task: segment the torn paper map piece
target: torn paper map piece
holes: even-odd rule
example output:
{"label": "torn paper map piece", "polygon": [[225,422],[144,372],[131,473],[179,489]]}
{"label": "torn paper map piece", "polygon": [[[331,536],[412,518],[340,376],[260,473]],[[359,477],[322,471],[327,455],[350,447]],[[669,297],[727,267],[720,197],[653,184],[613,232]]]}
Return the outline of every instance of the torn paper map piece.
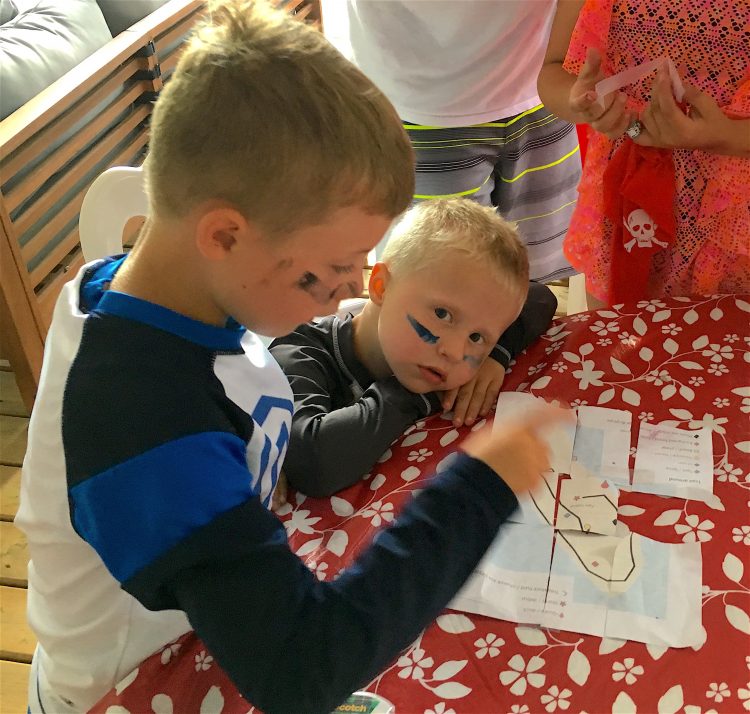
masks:
{"label": "torn paper map piece", "polygon": [[618,484],[626,485],[630,483],[630,476],[628,467],[632,416],[630,412],[600,407],[580,406],[578,410],[578,425],[576,431],[570,472],[571,476],[583,476],[610,480]]}
{"label": "torn paper map piece", "polygon": [[703,640],[701,597],[702,561],[700,543],[671,544],[658,542],[631,532],[621,536],[606,536],[558,531],[535,525],[506,523],[471,577],[450,604],[451,608],[526,624],[674,647],[698,646]]}
{"label": "torn paper map piece", "polygon": [[542,482],[534,489],[528,493],[517,496],[519,507],[508,519],[513,523],[551,527],[554,523],[557,502],[559,475],[551,471],[542,474]]}
{"label": "torn paper map piece", "polygon": [[686,647],[700,644],[704,637],[701,621],[702,558],[700,544],[674,544],[662,543],[634,533],[621,538],[560,532],[557,536],[550,574],[550,588],[560,596],[549,595],[539,625],[585,633],[675,647]]}
{"label": "torn paper map piece", "polygon": [[713,454],[712,433],[710,429],[686,430],[671,426],[641,422],[631,490],[711,502],[713,491]]}
{"label": "torn paper map piece", "polygon": [[619,490],[612,484],[605,480],[593,478],[571,478],[561,477],[559,482],[558,505],[554,525],[557,530],[573,531],[605,535],[614,535],[617,523],[617,512],[619,500]]}
{"label": "torn paper map piece", "polygon": [[605,535],[614,535],[617,522],[617,511],[619,500],[619,490],[612,484],[601,479],[577,478],[573,479],[550,472],[542,475],[543,482],[530,493],[518,497],[519,509],[510,516],[509,521],[514,523],[541,526],[586,533],[597,533]]}

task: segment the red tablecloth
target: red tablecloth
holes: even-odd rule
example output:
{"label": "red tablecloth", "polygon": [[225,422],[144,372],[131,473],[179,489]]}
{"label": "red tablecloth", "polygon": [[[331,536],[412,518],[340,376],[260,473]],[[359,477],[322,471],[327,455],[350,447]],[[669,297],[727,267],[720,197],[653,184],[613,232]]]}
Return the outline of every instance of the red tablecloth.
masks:
{"label": "red tablecloth", "polygon": [[[504,388],[568,401],[631,410],[635,421],[672,422],[685,429],[710,428],[713,432],[715,489],[724,508],[714,510],[704,503],[622,492],[619,515],[635,531],[666,542],[700,541],[703,554],[703,622],[708,638],[699,649],[665,649],[634,643],[531,627],[448,610],[369,687],[394,703],[398,713],[455,714],[482,712],[684,712],[691,714],[750,710],[750,296],[727,296],[698,300],[655,300],[577,315],[558,321],[510,370]],[[436,416],[413,426],[386,453],[368,478],[330,500],[293,497],[283,516],[293,548],[323,580],[333,578],[371,538],[376,529],[391,522],[401,506],[467,433]],[[236,691],[197,637],[191,633],[151,657],[96,706],[96,712],[254,712]],[[633,427],[631,455],[638,435]]]}

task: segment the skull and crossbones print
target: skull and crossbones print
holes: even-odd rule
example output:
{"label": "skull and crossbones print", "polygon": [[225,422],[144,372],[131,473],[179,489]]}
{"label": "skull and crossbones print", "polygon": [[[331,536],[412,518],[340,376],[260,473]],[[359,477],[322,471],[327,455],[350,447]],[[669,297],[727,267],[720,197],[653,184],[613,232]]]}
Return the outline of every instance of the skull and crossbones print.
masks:
{"label": "skull and crossbones print", "polygon": [[639,208],[631,212],[623,222],[632,239],[623,243],[628,254],[636,244],[639,248],[651,248],[653,243],[662,247],[666,247],[668,243],[658,240],[655,236],[657,225],[644,210]]}

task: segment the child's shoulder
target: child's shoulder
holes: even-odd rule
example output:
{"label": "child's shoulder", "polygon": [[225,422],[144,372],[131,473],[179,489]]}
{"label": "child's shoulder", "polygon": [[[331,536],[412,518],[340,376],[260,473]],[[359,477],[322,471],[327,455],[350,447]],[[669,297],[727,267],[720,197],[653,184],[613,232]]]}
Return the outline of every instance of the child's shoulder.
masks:
{"label": "child's shoulder", "polygon": [[275,357],[279,352],[292,347],[304,347],[308,346],[317,348],[333,353],[335,344],[341,336],[350,330],[350,320],[341,320],[335,315],[330,315],[300,325],[287,335],[277,338],[271,343],[269,349]]}

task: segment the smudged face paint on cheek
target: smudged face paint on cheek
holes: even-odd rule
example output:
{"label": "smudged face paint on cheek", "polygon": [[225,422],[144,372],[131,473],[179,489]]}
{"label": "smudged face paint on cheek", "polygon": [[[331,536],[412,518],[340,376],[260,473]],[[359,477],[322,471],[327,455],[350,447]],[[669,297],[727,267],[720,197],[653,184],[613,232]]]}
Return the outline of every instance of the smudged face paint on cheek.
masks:
{"label": "smudged face paint on cheek", "polygon": [[409,323],[421,340],[429,344],[436,344],[440,338],[429,331],[429,330],[412,316],[407,313],[407,319]]}
{"label": "smudged face paint on cheek", "polygon": [[483,359],[475,356],[469,355],[464,355],[463,360],[468,363],[471,368],[475,370],[481,366]]}
{"label": "smudged face paint on cheek", "polygon": [[303,275],[297,282],[297,287],[306,292],[312,297],[315,302],[321,305],[329,306],[332,301],[344,299],[346,297],[355,297],[358,291],[356,282],[348,282],[338,286],[333,289],[323,283],[314,273],[307,271]]}

